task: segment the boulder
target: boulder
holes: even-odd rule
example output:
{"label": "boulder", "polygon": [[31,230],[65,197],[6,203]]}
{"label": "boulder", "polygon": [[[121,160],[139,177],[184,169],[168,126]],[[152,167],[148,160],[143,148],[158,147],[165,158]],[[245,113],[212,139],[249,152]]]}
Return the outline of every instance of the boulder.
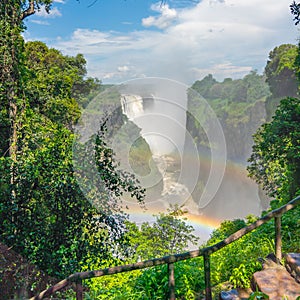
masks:
{"label": "boulder", "polygon": [[300,253],[289,253],[284,255],[286,268],[292,275],[296,280],[299,284],[300,282]]}
{"label": "boulder", "polygon": [[252,287],[253,290],[258,290],[268,295],[271,300],[282,300],[283,298],[287,298],[290,300],[296,300],[299,295],[300,297],[300,284],[296,282],[287,270],[280,267],[273,267],[271,268],[267,268],[261,271],[259,271],[253,274]]}

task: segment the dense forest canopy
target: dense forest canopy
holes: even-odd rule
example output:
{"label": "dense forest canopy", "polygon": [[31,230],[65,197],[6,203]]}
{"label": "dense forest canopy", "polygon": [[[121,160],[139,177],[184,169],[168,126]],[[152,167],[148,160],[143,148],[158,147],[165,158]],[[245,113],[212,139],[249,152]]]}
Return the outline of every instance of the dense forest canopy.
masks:
{"label": "dense forest canopy", "polygon": [[[1,165],[0,183],[1,205],[1,241],[25,256],[53,276],[62,277],[79,269],[84,260],[95,251],[104,259],[112,257],[111,242],[120,239],[124,230],[124,215],[116,201],[123,191],[134,190],[134,195],[139,199],[143,199],[143,190],[135,185],[135,181],[126,179],[128,175],[116,170],[116,165],[111,163],[113,156],[102,142],[101,131],[96,137],[96,143],[88,148],[82,147],[82,156],[86,155],[85,151],[94,152],[101,157],[103,152],[107,163],[101,166],[102,175],[107,179],[100,192],[103,197],[103,206],[95,208],[86,199],[78,185],[74,173],[72,156],[73,144],[75,136],[72,127],[80,118],[80,107],[84,106],[94,94],[98,93],[101,83],[98,79],[86,78],[86,61],[80,53],[75,57],[64,56],[58,50],[50,49],[42,42],[30,42],[25,44],[21,35],[23,28],[22,19],[41,5],[50,5],[51,1],[35,1],[29,2],[5,1],[0,3],[1,13],[1,49],[0,53],[2,65],[0,94],[1,108]],[[116,205],[104,205],[107,198],[114,199]],[[111,184],[117,180],[118,186]],[[99,246],[102,250],[100,254]]]}
{"label": "dense forest canopy", "polygon": [[265,81],[265,77],[256,73],[256,71],[252,71],[242,79],[238,79],[234,80],[230,78],[225,78],[223,82],[219,82],[210,74],[205,77],[200,81],[196,81],[192,86],[192,89],[196,90],[203,97],[208,100],[221,99],[228,103],[237,102],[241,102],[252,103],[268,95],[269,95],[269,88]]}
{"label": "dense forest canopy", "polygon": [[[39,41],[25,43],[21,34],[25,29],[23,20],[36,12],[42,5],[49,12],[53,0],[2,0],[0,4],[0,154],[0,241],[55,278],[63,278],[74,272],[102,268],[182,251],[198,241],[191,226],[186,224],[183,209],[173,206],[166,214],[160,213],[153,224],[145,222],[139,227],[128,220],[120,205],[120,196],[127,191],[139,203],[143,203],[145,192],[135,177],[119,169],[113,149],[108,147],[105,122],[94,137],[85,143],[77,143],[78,151],[84,159],[94,160],[97,167],[94,171],[100,179],[97,185],[88,188],[98,205],[92,205],[86,198],[78,184],[73,163],[74,140],[78,138],[73,130],[81,115],[81,110],[104,88],[99,79],[87,77],[86,60],[82,55],[67,56]],[[217,82],[211,74],[194,83],[192,88],[207,99],[227,128],[237,128],[248,123],[246,112],[265,109],[268,123],[262,124],[254,136],[254,144],[248,167],[249,173],[275,200],[271,202],[271,208],[275,208],[288,201],[300,193],[300,101],[298,97],[300,72],[300,47],[293,45],[280,45],[271,51],[263,76],[253,71],[241,79],[226,78],[223,82]],[[272,224],[268,224],[215,255],[212,265],[212,282],[215,286],[226,281],[237,287],[249,287],[252,273],[260,268],[256,258],[274,251]],[[106,299],[119,299],[124,296],[128,299],[162,299],[167,294],[166,267],[153,269],[87,282],[89,298]],[[178,298],[193,299],[204,291],[203,264],[201,258],[184,263],[179,263],[175,273]],[[283,251],[299,251],[300,224],[299,219],[299,208],[283,216]],[[256,216],[249,216],[242,220],[224,221],[205,245],[211,245],[255,220]],[[10,288],[5,283],[6,270],[0,269],[0,280],[8,292],[4,297],[14,297],[19,285]],[[191,98],[188,103],[195,114],[204,114],[197,105],[197,98]],[[21,296],[26,297],[35,293],[36,282],[32,282]],[[300,5],[295,2],[290,6],[298,24]],[[14,278],[18,280],[18,271],[27,265],[15,269]],[[201,144],[205,141],[199,129],[198,136]],[[239,153],[243,159],[246,152]],[[224,132],[230,137],[230,130]]]}

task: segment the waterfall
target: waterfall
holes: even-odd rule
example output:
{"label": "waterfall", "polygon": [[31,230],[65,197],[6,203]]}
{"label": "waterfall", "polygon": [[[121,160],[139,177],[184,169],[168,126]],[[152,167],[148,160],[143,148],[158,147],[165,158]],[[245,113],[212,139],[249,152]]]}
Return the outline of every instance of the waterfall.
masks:
{"label": "waterfall", "polygon": [[141,96],[137,95],[132,95],[124,94],[126,95],[121,95],[121,100],[120,98],[122,110],[123,114],[127,116],[129,120],[133,121],[134,119],[143,114],[144,110],[143,105],[143,99]]}
{"label": "waterfall", "polygon": [[186,103],[186,95],[172,95],[170,101],[169,98],[171,97],[158,92],[155,94],[142,95],[134,94],[121,94],[120,100],[123,113],[141,129],[141,135],[147,142],[153,154],[158,155],[167,155],[176,152],[182,154],[184,146],[185,136],[185,130],[186,114],[185,107],[182,107],[179,103]]}
{"label": "waterfall", "polygon": [[[146,141],[151,149],[153,162],[155,163],[157,169],[161,175],[162,184],[162,188],[159,199],[149,199],[145,202],[159,201],[164,208],[168,208],[170,204],[176,204],[180,205],[188,203],[191,206],[191,196],[187,187],[179,181],[182,167],[181,164],[182,154],[185,138],[185,109],[175,103],[159,97],[152,95],[154,94],[143,96],[136,94],[121,94],[120,99],[123,114],[127,116],[129,120],[135,123],[141,130],[140,134]],[[145,183],[154,182],[155,172],[152,172],[143,178],[139,177],[140,183]],[[193,210],[197,210],[194,203]],[[152,180],[148,179],[153,176]],[[144,186],[147,188],[147,184]]]}

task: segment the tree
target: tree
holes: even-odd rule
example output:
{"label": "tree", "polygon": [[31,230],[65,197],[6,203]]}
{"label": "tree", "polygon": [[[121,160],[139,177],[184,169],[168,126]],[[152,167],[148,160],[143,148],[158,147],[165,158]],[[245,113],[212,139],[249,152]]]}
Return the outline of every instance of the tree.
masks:
{"label": "tree", "polygon": [[258,183],[262,185],[269,195],[285,202],[290,200],[300,191],[300,100],[296,98],[284,98],[280,103],[271,122],[262,125],[254,136],[254,144],[251,156],[249,160],[250,164],[247,168],[250,176]]}
{"label": "tree", "polygon": [[269,85],[271,95],[267,98],[266,102],[267,120],[270,121],[281,99],[285,97],[297,97],[298,93],[298,82],[296,74],[296,67],[295,62],[297,54],[298,49],[296,45],[288,44],[284,44],[276,47],[270,52],[268,61],[265,70],[266,80]]}
{"label": "tree", "polygon": [[179,253],[187,250],[189,245],[195,244],[200,239],[192,234],[194,228],[186,223],[186,218],[182,218],[185,213],[180,207],[176,206],[168,209],[168,214],[160,213],[154,217],[156,217],[156,221],[152,224],[144,222],[139,229],[136,224],[127,223],[127,233],[124,238],[128,240],[128,245],[126,248],[129,257],[135,257],[136,259],[143,260],[161,256]]}
{"label": "tree", "polygon": [[[49,12],[52,0],[3,0],[0,4],[0,29],[1,33],[0,56],[1,63],[0,80],[0,99],[5,109],[2,112],[2,117],[5,121],[3,131],[3,145],[8,151],[4,153],[10,156],[13,162],[16,160],[16,153],[18,149],[18,127],[19,125],[18,116],[22,114],[22,109],[25,107],[23,94],[24,78],[22,75],[24,71],[24,59],[23,55],[24,49],[24,43],[20,33],[24,30],[23,19],[33,14],[39,9],[41,5],[44,5],[47,12]],[[13,182],[13,174],[12,179]]]}
{"label": "tree", "polygon": [[258,74],[256,70],[252,71],[243,78],[243,82],[247,89],[246,103],[247,102],[252,103],[269,95],[270,93],[268,85],[265,83],[266,77]]}
{"label": "tree", "polygon": [[294,0],[293,2],[290,6],[290,8],[291,12],[294,17],[295,25],[298,25],[300,21],[300,3],[296,3]]}
{"label": "tree", "polygon": [[1,82],[0,91],[0,99],[3,108],[1,112],[2,118],[5,121],[2,135],[3,139],[3,144],[5,151],[3,154],[9,155],[14,162],[16,160],[17,142],[17,117],[19,108],[22,106],[22,75],[23,69],[20,63],[23,57],[22,55],[23,41],[20,34],[22,30],[21,23],[21,13],[20,2],[17,7],[15,1],[1,1],[0,6],[0,20],[1,38],[0,51],[1,63],[0,78]]}
{"label": "tree", "polygon": [[85,78],[86,74],[86,61],[82,54],[77,54],[75,57],[62,55],[61,51],[51,48],[49,49],[44,43],[37,41],[25,43],[25,52],[24,54],[26,58],[25,65],[27,73],[27,79],[25,93],[29,103],[29,106],[45,116],[54,122],[59,123],[71,129],[78,120],[80,116],[80,106],[85,106],[90,99],[101,89],[101,83],[98,79],[92,78]]}
{"label": "tree", "polygon": [[212,74],[210,74],[206,76],[200,81],[198,80],[192,85],[191,89],[196,90],[201,96],[205,98],[209,96],[209,93],[212,86],[217,83],[216,79],[213,78]]}
{"label": "tree", "polygon": [[[6,0],[0,2],[0,60],[1,64],[0,73],[1,128],[0,189],[0,235],[1,241],[12,247],[52,275],[62,277],[80,269],[81,264],[91,255],[100,257],[104,260],[107,256],[111,257],[111,245],[122,236],[125,215],[120,211],[119,205],[114,206],[101,202],[102,206],[97,209],[87,200],[78,183],[73,168],[72,158],[74,134],[70,128],[78,119],[81,113],[75,97],[89,99],[89,92],[99,87],[99,80],[86,79],[85,60],[81,54],[74,57],[63,56],[58,50],[48,48],[45,44],[38,42],[30,42],[25,46],[21,34],[23,28],[23,19],[34,13],[43,4],[48,11],[52,1],[28,1]],[[88,150],[99,169],[99,173],[106,178],[105,184],[101,181],[102,187],[100,197],[106,193],[105,200],[118,199],[122,191],[131,191],[139,200],[143,198],[143,190],[136,187],[134,179],[127,179],[127,175],[118,170],[111,149],[102,143],[100,132],[96,138],[98,145],[94,140],[89,142],[91,146]],[[99,156],[109,163],[104,165],[95,158]],[[86,156],[85,145],[80,145],[82,151],[81,155]],[[120,187],[114,186],[116,179]]]}
{"label": "tree", "polygon": [[73,125],[78,118],[79,112],[79,106],[84,107],[101,89],[101,81],[96,78],[86,77],[87,73],[86,66],[86,61],[82,54],[77,54],[75,57],[63,55],[58,49],[49,48],[43,43],[39,41],[34,41],[25,43],[25,56],[26,58],[25,65],[28,71],[27,88],[27,98],[29,99],[31,107],[35,107],[42,113],[52,119],[62,117],[62,112],[57,111],[55,103],[67,110],[78,111],[77,115],[66,117],[66,113],[63,113],[65,118],[64,122],[69,125]]}
{"label": "tree", "polygon": [[[10,162],[3,157],[0,161],[0,229],[1,241],[9,246],[13,246],[15,250],[24,255],[52,276],[63,277],[80,269],[80,265],[87,259],[92,257],[106,261],[111,255],[114,243],[121,238],[124,231],[124,222],[125,216],[120,209],[118,200],[123,191],[129,191],[141,201],[143,197],[143,190],[136,186],[133,178],[126,173],[118,170],[112,152],[101,139],[102,135],[98,134],[96,145],[92,140],[87,148],[82,144],[81,155],[95,161],[101,178],[97,186],[93,186],[90,191],[99,202],[95,205],[86,200],[86,196],[79,185],[73,170],[73,161],[72,157],[74,136],[68,129],[60,124],[56,124],[42,115],[37,114],[32,110],[27,110],[26,136],[22,140],[23,144],[22,155],[18,155],[15,165],[15,177],[14,185],[11,185],[6,167]],[[10,192],[13,188],[15,193],[15,200],[11,201]],[[119,255],[115,251],[114,256]]]}
{"label": "tree", "polygon": [[17,0],[18,4],[20,5],[21,11],[20,19],[23,20],[29,16],[34,14],[39,10],[41,6],[44,6],[47,13],[49,13],[53,0]]}

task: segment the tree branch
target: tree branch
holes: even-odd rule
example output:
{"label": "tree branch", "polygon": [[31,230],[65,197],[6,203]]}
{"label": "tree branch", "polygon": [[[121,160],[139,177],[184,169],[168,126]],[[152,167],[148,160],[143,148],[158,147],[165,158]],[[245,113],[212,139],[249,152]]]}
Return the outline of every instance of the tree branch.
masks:
{"label": "tree branch", "polygon": [[300,22],[300,3],[296,3],[294,0],[293,2],[290,6],[290,8],[291,12],[294,17],[293,21],[295,21],[295,25],[298,25]]}
{"label": "tree branch", "polygon": [[27,9],[22,12],[21,16],[21,20],[23,20],[27,17],[34,14],[36,11],[35,12],[34,0],[30,0],[29,3],[29,5]]}

